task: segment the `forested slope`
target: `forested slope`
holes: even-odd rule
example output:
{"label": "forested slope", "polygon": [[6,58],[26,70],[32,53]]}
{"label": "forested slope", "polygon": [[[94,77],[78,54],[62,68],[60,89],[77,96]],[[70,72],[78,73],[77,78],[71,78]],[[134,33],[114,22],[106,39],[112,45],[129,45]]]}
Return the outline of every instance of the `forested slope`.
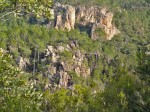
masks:
{"label": "forested slope", "polygon": [[[0,111],[4,112],[9,110],[12,111],[25,111],[64,112],[120,112],[124,111],[131,112],[150,112],[150,8],[150,4],[149,0],[132,0],[128,1],[122,0],[91,0],[87,2],[87,0],[55,0],[53,2],[59,2],[63,4],[70,4],[74,6],[82,5],[91,6],[98,6],[105,7],[114,14],[113,22],[116,26],[120,33],[112,38],[111,40],[100,39],[95,41],[91,40],[87,33],[78,28],[70,31],[61,30],[57,30],[53,28],[47,28],[46,24],[41,24],[40,20],[36,21],[36,18],[32,18],[32,23],[29,15],[18,18],[18,19],[11,15],[7,16],[11,19],[5,21],[1,20],[0,25],[0,49]],[[89,73],[84,71],[91,69]]]}

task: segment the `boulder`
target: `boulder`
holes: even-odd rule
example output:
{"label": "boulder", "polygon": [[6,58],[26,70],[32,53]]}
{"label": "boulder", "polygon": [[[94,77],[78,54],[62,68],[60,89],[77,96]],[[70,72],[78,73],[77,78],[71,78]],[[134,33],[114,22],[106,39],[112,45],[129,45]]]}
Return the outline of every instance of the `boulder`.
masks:
{"label": "boulder", "polygon": [[20,69],[25,70],[26,70],[27,66],[28,64],[29,66],[29,60],[27,60],[27,59],[20,56],[21,57],[18,57],[16,61]]}

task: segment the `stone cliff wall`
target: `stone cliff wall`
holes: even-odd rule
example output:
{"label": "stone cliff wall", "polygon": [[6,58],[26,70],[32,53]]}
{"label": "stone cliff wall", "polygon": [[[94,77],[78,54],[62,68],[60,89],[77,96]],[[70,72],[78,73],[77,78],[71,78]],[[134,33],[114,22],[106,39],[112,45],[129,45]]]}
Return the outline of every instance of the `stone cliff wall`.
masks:
{"label": "stone cliff wall", "polygon": [[97,32],[96,33],[97,29],[101,29],[105,34],[105,38],[108,40],[112,40],[110,39],[115,35],[119,33],[119,30],[112,24],[113,14],[114,13],[108,12],[106,8],[96,7],[89,7],[81,6],[75,7],[68,5],[62,5],[58,3],[54,5],[54,24],[55,22],[54,26],[56,29],[60,29],[65,30],[65,29],[69,31],[74,28],[76,24],[76,27],[80,26],[80,28],[88,27],[91,30],[88,32],[91,38],[91,39],[95,40],[101,37],[102,36],[104,36],[100,34],[102,33]]}
{"label": "stone cliff wall", "polygon": [[[87,62],[87,59],[84,52],[78,49],[78,45],[75,42],[71,41],[70,43],[66,45],[62,45],[52,46],[48,45],[46,51],[45,55],[45,59],[43,59],[43,63],[46,63],[48,58],[50,58],[50,62],[46,64],[48,65],[47,72],[44,74],[49,74],[50,80],[50,81],[53,85],[53,82],[60,86],[61,87],[68,87],[72,85],[73,84],[72,79],[71,73],[73,72],[80,77],[85,78],[89,77],[90,75],[90,68],[84,63]],[[66,57],[67,55],[68,54],[71,54],[70,57]],[[61,55],[65,54],[67,54],[65,56],[63,56]]]}
{"label": "stone cliff wall", "polygon": [[64,5],[56,4],[54,8],[55,25],[54,27],[57,29],[64,29],[62,30],[67,29],[69,31],[72,29],[74,29],[75,19],[75,8],[69,5]]}

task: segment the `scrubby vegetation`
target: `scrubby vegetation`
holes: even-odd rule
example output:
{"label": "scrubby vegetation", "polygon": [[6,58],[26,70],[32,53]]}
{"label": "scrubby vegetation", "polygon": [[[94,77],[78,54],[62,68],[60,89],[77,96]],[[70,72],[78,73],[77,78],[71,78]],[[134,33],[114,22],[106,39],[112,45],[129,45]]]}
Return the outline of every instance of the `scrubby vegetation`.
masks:
{"label": "scrubby vegetation", "polygon": [[[11,112],[15,111],[26,112],[30,111],[35,112],[41,111],[48,112],[111,112],[120,112],[124,111],[131,112],[150,112],[150,46],[149,48],[150,40],[150,4],[149,0],[132,0],[128,1],[120,0],[90,0],[87,4],[87,0],[53,0],[58,2],[75,5],[96,5],[105,6],[114,12],[114,22],[121,33],[109,41],[102,40],[94,41],[91,40],[86,32],[76,29],[69,32],[53,29],[47,29],[46,26],[36,23],[32,24],[28,21],[28,17],[22,17],[17,19],[10,15],[8,21],[0,21],[0,47],[4,51],[0,50],[0,111],[4,112],[11,111]],[[78,49],[83,50],[88,54],[90,54],[87,65],[94,69],[93,70],[90,77],[86,79],[80,77],[72,71],[69,75],[73,77],[74,89],[59,88],[54,86],[49,89],[45,89],[45,87],[48,83],[48,78],[41,75],[45,70],[42,66],[42,63],[38,63],[38,59],[34,60],[34,52],[41,54],[45,52],[46,45],[51,45],[56,46],[61,43],[64,45],[75,39],[78,45]],[[17,68],[16,59],[20,56],[30,59],[31,63],[31,67],[27,69],[23,72]],[[63,59],[68,61],[70,57],[72,57],[72,52],[64,51],[61,55]],[[34,74],[31,72],[36,61],[36,70]],[[96,54],[98,51],[101,55],[96,59],[93,54]]]}

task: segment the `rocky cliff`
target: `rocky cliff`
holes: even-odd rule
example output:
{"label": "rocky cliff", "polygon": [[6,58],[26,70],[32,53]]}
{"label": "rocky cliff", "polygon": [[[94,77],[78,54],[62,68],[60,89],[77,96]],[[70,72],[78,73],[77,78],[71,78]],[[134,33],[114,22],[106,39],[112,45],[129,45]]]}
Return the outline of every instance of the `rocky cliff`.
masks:
{"label": "rocky cliff", "polygon": [[[49,80],[49,84],[54,86],[55,85],[59,86],[60,87],[70,87],[72,86],[74,82],[72,80],[72,75],[76,75],[81,78],[83,78],[85,79],[89,77],[91,73],[90,67],[88,66],[88,62],[85,51],[79,50],[78,45],[75,41],[71,41],[67,44],[60,43],[54,46],[50,45],[47,45],[45,52],[38,54],[33,51],[36,54],[33,54],[39,56],[38,60],[35,63],[35,71],[40,70],[43,75],[43,77],[47,77]],[[19,68],[22,70],[27,71],[25,70],[31,71],[33,70],[32,63],[33,62],[29,62],[29,60],[20,56],[16,60],[17,63]],[[39,68],[38,65],[41,65]],[[30,68],[30,70],[27,69]],[[34,55],[33,57],[35,57]]]}
{"label": "rocky cliff", "polygon": [[[99,52],[95,52],[91,54],[88,54],[88,52],[80,49],[77,40],[73,39],[67,40],[67,44],[58,42],[56,45],[54,45],[50,43],[46,46],[46,50],[40,54],[34,50],[33,49],[30,58],[32,59],[29,59],[21,57],[17,58],[16,61],[19,67],[23,70],[27,70],[31,72],[35,71],[36,72],[40,71],[43,75],[44,77],[48,77],[49,81],[49,84],[54,85],[59,85],[59,87],[68,87],[72,86],[74,82],[72,81],[74,80],[73,76],[77,76],[84,79],[88,78],[93,73],[98,61],[100,54]],[[91,7],[79,6],[75,7],[68,5],[55,4],[54,7],[54,27],[57,29],[67,30],[69,31],[75,28],[79,28],[80,30],[85,31],[89,34],[92,40],[96,40],[101,38],[105,38],[107,40],[111,40],[111,38],[115,35],[119,33],[119,31],[112,23],[113,15],[110,11],[109,13],[106,8],[96,7]],[[15,51],[16,49],[13,50],[11,47],[8,49]],[[38,60],[35,63],[34,60]],[[92,60],[93,56],[95,58]],[[56,37],[51,37],[54,38]]]}
{"label": "rocky cliff", "polygon": [[[71,41],[67,44],[60,43],[54,46],[50,45],[47,45],[47,48],[45,49],[45,53],[43,53],[43,55],[39,60],[40,65],[41,63],[41,69],[43,69],[44,70],[43,75],[44,76],[49,78],[49,84],[54,85],[56,85],[60,87],[71,87],[73,84],[73,76],[77,76],[85,79],[89,77],[91,73],[91,70],[89,66],[88,67],[88,62],[85,51],[79,50],[78,45],[75,41]],[[23,68],[24,64],[22,60],[22,58],[18,63],[18,65],[21,67],[19,68]]]}
{"label": "rocky cliff", "polygon": [[55,20],[54,18],[55,24],[55,26],[53,26],[57,29],[64,29],[62,30],[67,29],[69,31],[72,29],[74,29],[75,19],[75,7],[69,6],[71,5],[66,5],[56,4],[54,7],[54,14]]}
{"label": "rocky cliff", "polygon": [[91,7],[81,6],[74,7],[69,5],[62,5],[58,3],[57,2],[54,6],[54,26],[56,29],[60,29],[65,30],[65,29],[69,31],[72,29],[74,29],[76,27],[81,29],[87,31],[91,38],[91,39],[95,40],[101,38],[101,37],[105,37],[107,40],[111,40],[111,38],[115,35],[119,33],[119,31],[112,22],[113,17],[113,13],[109,12],[106,8],[97,7],[95,6]]}

